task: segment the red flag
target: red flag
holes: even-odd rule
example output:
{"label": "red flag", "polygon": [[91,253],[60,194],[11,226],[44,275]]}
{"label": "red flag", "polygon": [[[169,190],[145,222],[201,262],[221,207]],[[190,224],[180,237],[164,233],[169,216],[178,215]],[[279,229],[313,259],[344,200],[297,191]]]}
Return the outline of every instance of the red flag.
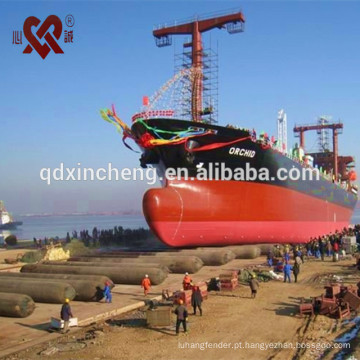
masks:
{"label": "red flag", "polygon": [[149,97],[147,96],[143,96],[143,106],[149,106]]}

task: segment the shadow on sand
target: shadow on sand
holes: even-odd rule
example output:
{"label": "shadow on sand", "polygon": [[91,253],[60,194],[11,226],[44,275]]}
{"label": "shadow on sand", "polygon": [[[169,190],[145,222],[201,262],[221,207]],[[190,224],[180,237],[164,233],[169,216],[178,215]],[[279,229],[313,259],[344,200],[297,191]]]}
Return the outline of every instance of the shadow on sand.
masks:
{"label": "shadow on sand", "polygon": [[146,329],[150,331],[153,331],[161,333],[166,335],[173,336],[177,336],[174,329],[173,329],[169,327],[156,328],[154,327],[147,327]]}
{"label": "shadow on sand", "polygon": [[53,331],[50,331],[51,326],[49,322],[33,325],[26,324],[18,322],[16,322],[16,324],[21,326],[37,330],[42,331],[51,332]]}
{"label": "shadow on sand", "polygon": [[[273,304],[278,306],[277,307],[275,310],[275,312],[277,315],[284,316],[294,316],[298,314],[299,312],[300,297],[296,303],[289,303],[281,302]],[[267,308],[264,310],[270,311],[274,311],[274,309],[271,309]]]}

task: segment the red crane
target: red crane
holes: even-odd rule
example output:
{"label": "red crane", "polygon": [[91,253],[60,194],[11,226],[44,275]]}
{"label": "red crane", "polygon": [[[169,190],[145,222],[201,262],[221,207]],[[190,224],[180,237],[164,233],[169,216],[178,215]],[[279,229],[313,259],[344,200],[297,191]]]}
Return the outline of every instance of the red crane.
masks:
{"label": "red crane", "polygon": [[294,133],[299,133],[300,139],[300,147],[304,149],[305,143],[304,136],[304,132],[306,131],[313,130],[332,129],[333,133],[333,171],[334,179],[337,180],[338,176],[338,129],[342,129],[343,128],[343,124],[339,122],[340,123],[331,123],[314,125],[296,126],[293,128]]}
{"label": "red crane", "polygon": [[202,106],[203,80],[202,74],[203,52],[201,33],[217,28],[221,29],[225,27],[230,34],[244,31],[243,30],[243,25],[245,21],[244,15],[239,11],[235,13],[213,17],[193,20],[192,22],[182,23],[167,27],[163,27],[153,31],[157,46],[161,47],[171,45],[171,35],[192,35],[192,39],[191,42],[184,44],[184,47],[192,47],[191,58],[192,56],[192,66],[195,72],[192,89],[192,115],[193,121],[201,122]]}

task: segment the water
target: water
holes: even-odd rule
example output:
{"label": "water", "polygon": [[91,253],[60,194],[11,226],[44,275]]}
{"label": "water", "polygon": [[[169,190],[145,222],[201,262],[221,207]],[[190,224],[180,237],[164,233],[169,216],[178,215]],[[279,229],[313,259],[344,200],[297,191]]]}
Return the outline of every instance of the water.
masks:
{"label": "water", "polygon": [[78,234],[81,230],[88,230],[90,235],[94,227],[96,226],[98,230],[103,229],[111,229],[115,226],[121,226],[124,228],[136,229],[141,227],[148,228],[146,221],[142,215],[61,215],[55,216],[14,216],[16,221],[22,221],[23,225],[19,226],[16,230],[0,230],[0,236],[1,234],[5,237],[10,234],[16,235],[18,239],[25,240],[32,240],[33,238],[56,237],[65,238],[68,231],[71,235],[73,230],[77,230]]}
{"label": "water", "polygon": [[[141,227],[148,228],[146,221],[142,215],[66,215],[68,216],[61,215],[57,216],[19,216],[15,217],[16,221],[23,221],[23,225],[18,228],[19,229],[8,231],[2,231],[2,235],[5,237],[10,234],[16,235],[18,239],[31,240],[34,238],[55,237],[65,238],[67,232],[69,232],[71,236],[72,231],[88,230],[91,236],[92,229],[96,226],[99,229],[110,229],[116,226],[121,226],[124,228],[128,228],[135,229]],[[351,220],[351,224],[360,224],[360,208],[357,207]]]}

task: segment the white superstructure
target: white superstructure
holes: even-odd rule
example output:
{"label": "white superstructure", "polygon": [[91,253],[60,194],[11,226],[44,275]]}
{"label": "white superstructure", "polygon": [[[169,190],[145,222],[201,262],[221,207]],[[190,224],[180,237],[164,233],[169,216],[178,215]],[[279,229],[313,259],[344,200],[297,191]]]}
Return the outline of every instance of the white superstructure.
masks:
{"label": "white superstructure", "polygon": [[0,225],[2,225],[7,224],[12,222],[13,220],[10,214],[6,210],[3,201],[0,201]]}
{"label": "white superstructure", "polygon": [[287,151],[287,116],[284,110],[282,108],[278,113],[277,125],[278,135],[278,144],[280,151],[284,152],[285,154]]}

